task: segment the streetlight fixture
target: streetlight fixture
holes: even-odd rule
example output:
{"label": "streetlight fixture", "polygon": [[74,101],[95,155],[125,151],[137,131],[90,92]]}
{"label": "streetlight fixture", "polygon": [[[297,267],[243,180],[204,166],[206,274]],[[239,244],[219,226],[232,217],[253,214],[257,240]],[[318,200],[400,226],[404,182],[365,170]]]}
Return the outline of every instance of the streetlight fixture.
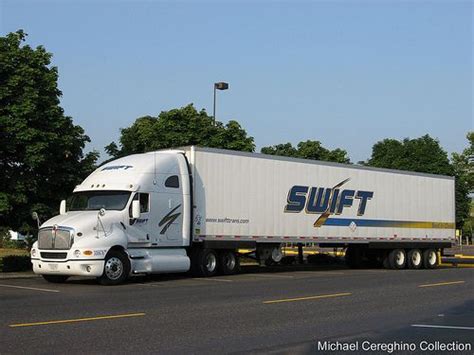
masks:
{"label": "streetlight fixture", "polygon": [[216,118],[216,90],[226,90],[229,88],[229,84],[225,82],[216,82],[218,83],[214,83],[214,91],[213,110],[213,122],[215,126]]}

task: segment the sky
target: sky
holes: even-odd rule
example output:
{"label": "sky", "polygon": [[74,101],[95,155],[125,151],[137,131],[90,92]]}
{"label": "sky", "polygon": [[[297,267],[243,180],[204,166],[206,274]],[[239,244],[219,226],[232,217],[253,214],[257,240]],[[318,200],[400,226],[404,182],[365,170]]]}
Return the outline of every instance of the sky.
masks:
{"label": "sky", "polygon": [[86,150],[97,149],[106,158],[103,147],[120,137],[120,128],[129,127],[137,118],[193,103],[197,109],[205,108],[212,115],[213,82],[224,81],[229,83],[229,90],[217,93],[217,120],[225,122],[235,118],[255,138],[256,148],[287,142],[295,144],[308,139],[321,141],[325,147],[346,149],[353,162],[369,159],[374,142],[387,138],[414,138],[426,134],[436,137],[448,152],[460,151],[467,146],[466,133],[473,129],[473,3],[469,1],[210,1],[44,1],[0,0],[0,36],[21,28],[28,33],[27,43],[33,46],[42,45],[54,55],[51,63],[59,69],[59,86],[63,93],[61,105],[74,122],[84,128],[91,141]]}

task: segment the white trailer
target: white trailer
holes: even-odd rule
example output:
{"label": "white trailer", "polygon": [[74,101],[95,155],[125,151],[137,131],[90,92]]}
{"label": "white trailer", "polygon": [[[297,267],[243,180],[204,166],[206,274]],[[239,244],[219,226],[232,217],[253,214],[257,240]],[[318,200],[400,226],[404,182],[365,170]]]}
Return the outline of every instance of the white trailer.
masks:
{"label": "white trailer", "polygon": [[454,181],[452,177],[374,168],[190,146],[178,149],[132,155],[112,161],[100,167],[76,187],[67,207],[65,200],[61,203],[60,214],[42,224],[31,252],[34,271],[52,282],[63,282],[71,275],[95,276],[104,284],[122,283],[129,275],[192,271],[195,275],[212,276],[217,273],[230,274],[239,270],[239,248],[253,248],[260,263],[281,261],[281,247],[283,243],[314,244],[330,247],[345,247],[347,264],[355,267],[365,258],[377,260],[392,268],[434,268],[438,262],[438,252],[455,242],[455,205]]}

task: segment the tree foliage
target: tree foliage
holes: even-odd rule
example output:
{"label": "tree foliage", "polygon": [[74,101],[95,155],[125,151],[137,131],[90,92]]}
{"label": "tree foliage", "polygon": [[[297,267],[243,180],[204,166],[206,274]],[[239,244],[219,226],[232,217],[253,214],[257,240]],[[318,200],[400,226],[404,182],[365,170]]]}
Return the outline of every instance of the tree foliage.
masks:
{"label": "tree foliage", "polygon": [[298,143],[297,147],[293,147],[291,143],[280,144],[262,148],[261,152],[265,154],[275,155],[307,159],[345,163],[350,163],[350,160],[345,150],[339,148],[332,150],[326,148],[322,146],[321,142],[317,141],[307,140]]}
{"label": "tree foliage", "polygon": [[474,230],[474,216],[470,213],[474,210],[472,201],[468,198],[464,199],[463,196],[474,193],[474,131],[472,131],[467,133],[467,137],[469,146],[460,153],[452,153],[452,160],[458,187],[456,193],[461,196],[456,196],[457,203],[461,203],[462,213],[466,215],[464,220],[463,233],[472,235]]}
{"label": "tree foliage", "polygon": [[0,38],[0,167],[2,174],[0,185],[0,226],[7,227],[26,233],[30,231],[34,225],[29,214],[35,209],[44,219],[56,212],[60,200],[69,194],[73,188],[93,167],[98,155],[95,151],[84,156],[83,149],[85,144],[89,139],[80,126],[74,125],[71,118],[64,115],[63,109],[59,106],[61,93],[57,86],[58,72],[56,67],[50,66],[52,55],[41,46],[34,49],[23,43],[28,35],[20,30]]}
{"label": "tree foliage", "polygon": [[253,137],[249,137],[239,123],[231,120],[226,125],[217,121],[214,125],[212,117],[208,116],[205,110],[197,111],[191,103],[184,107],[161,112],[157,117],[149,116],[138,118],[130,127],[121,129],[120,148],[114,141],[105,148],[107,153],[114,158],[131,154],[188,145],[195,145],[243,151],[254,151],[255,147]]}
{"label": "tree foliage", "polygon": [[474,193],[474,131],[470,131],[466,136],[468,140],[469,146],[460,153],[452,153],[452,160],[456,174],[463,177],[467,186],[469,193]]}
{"label": "tree foliage", "polygon": [[451,164],[447,152],[443,150],[438,141],[427,134],[421,137],[413,139],[406,138],[401,141],[393,139],[385,139],[376,143],[373,147],[371,158],[367,161],[366,165],[376,167],[419,172],[424,173],[447,175],[455,177],[456,219],[457,227],[461,228],[469,213],[469,199],[467,186],[462,176],[456,168],[456,164]]}

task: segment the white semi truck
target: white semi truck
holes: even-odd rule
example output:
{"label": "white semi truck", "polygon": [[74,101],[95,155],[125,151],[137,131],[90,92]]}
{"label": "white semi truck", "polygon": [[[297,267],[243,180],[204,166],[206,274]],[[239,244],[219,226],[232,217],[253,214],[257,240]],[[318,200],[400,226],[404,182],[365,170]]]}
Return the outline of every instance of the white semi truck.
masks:
{"label": "white semi truck", "polygon": [[350,266],[357,266],[363,258],[377,260],[392,268],[434,268],[438,263],[438,253],[455,242],[455,202],[454,181],[451,177],[273,156],[190,146],[178,149],[152,152],[127,156],[110,162],[100,167],[75,188],[66,208],[66,201],[61,201],[60,214],[40,225],[38,238],[31,251],[33,270],[51,282],[63,282],[72,275],[97,277],[102,284],[121,284],[129,275],[186,272],[208,277],[217,274],[232,274],[239,270],[239,248],[251,248],[260,262],[278,262],[282,259],[281,245],[293,243],[346,248],[346,260]]}

